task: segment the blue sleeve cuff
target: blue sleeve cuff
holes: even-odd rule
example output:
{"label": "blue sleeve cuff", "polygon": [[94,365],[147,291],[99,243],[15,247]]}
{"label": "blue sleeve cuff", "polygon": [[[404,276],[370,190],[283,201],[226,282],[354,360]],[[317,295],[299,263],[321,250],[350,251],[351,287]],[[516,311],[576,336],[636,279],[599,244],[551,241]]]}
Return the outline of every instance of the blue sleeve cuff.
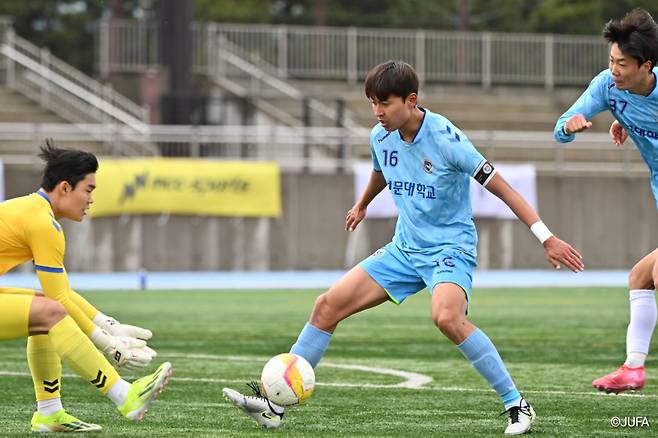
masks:
{"label": "blue sleeve cuff", "polygon": [[39,265],[35,264],[35,270],[38,271],[53,273],[63,273],[64,269],[62,268]]}
{"label": "blue sleeve cuff", "polygon": [[567,135],[564,131],[564,125],[562,125],[554,131],[554,137],[557,142],[564,143],[570,142],[574,140],[575,138],[575,133],[570,135]]}

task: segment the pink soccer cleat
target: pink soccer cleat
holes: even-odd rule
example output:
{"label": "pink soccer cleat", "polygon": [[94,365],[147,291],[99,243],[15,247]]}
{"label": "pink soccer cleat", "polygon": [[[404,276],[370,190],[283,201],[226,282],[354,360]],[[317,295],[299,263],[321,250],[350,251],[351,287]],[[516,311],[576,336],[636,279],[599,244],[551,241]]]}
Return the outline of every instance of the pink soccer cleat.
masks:
{"label": "pink soccer cleat", "polygon": [[640,390],[644,387],[645,381],[645,371],[644,367],[632,368],[627,367],[624,363],[620,368],[614,372],[593,381],[592,386],[598,390],[616,394],[628,390]]}

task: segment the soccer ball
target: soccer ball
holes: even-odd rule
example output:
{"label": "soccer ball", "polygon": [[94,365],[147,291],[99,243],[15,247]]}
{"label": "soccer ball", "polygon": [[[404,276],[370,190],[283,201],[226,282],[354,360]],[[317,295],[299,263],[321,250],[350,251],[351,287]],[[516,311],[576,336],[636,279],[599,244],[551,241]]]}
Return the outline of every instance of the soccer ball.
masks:
{"label": "soccer ball", "polygon": [[312,366],[302,357],[296,354],[284,353],[273,357],[266,364],[263,369],[261,377],[261,387],[266,398],[279,405],[288,406],[302,403],[312,395],[315,384],[315,375]]}

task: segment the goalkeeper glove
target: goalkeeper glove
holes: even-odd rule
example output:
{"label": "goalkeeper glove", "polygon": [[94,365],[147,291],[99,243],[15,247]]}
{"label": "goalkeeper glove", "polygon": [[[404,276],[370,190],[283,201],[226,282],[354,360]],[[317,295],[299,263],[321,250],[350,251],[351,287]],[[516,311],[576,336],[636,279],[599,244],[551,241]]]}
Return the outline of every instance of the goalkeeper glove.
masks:
{"label": "goalkeeper glove", "polygon": [[110,334],[114,336],[125,336],[133,338],[148,340],[152,337],[152,333],[150,330],[127,324],[122,324],[115,319],[100,312],[94,317],[93,322],[99,327],[105,330]]}
{"label": "goalkeeper glove", "polygon": [[130,337],[120,336],[113,336],[106,331],[97,327],[89,337],[95,345],[107,358],[110,363],[116,368],[123,368],[131,370],[148,367],[153,357],[155,357],[155,351],[146,346],[146,341]]}

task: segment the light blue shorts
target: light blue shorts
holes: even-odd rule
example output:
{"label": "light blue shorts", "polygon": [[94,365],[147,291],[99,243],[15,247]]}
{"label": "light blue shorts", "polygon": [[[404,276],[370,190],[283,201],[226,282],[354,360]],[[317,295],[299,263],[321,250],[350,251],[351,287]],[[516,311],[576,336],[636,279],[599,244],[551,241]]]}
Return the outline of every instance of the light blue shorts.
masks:
{"label": "light blue shorts", "polygon": [[393,302],[400,304],[408,297],[427,287],[430,294],[438,283],[455,283],[463,289],[469,302],[472,283],[472,273],[476,266],[474,258],[465,253],[453,248],[441,250],[430,254],[402,251],[395,243],[391,242],[378,250],[359,264],[379,285],[383,287]]}

